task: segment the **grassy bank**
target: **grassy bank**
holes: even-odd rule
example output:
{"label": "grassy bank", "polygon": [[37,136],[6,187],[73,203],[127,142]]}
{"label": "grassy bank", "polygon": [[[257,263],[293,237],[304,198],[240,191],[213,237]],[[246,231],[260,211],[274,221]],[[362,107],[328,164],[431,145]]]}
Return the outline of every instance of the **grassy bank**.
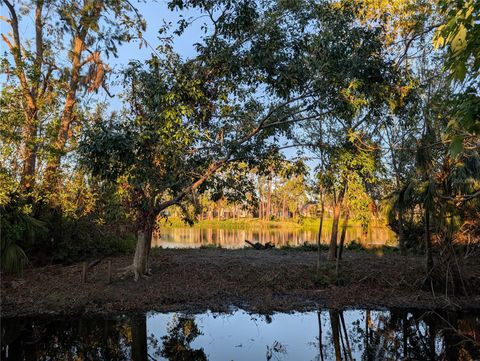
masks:
{"label": "grassy bank", "polygon": [[[212,220],[202,220],[195,223],[192,227],[201,228],[239,229],[267,228],[268,229],[293,229],[317,231],[319,227],[319,219],[311,218],[301,218],[285,220],[273,220],[269,221],[256,218],[240,218],[238,219]],[[187,226],[180,218],[171,218],[166,221],[161,222],[161,227],[165,227],[178,228]],[[332,218],[325,218],[322,225],[327,229],[331,228],[332,224]],[[360,222],[349,221],[349,226],[360,226]],[[385,226],[380,222],[372,221],[372,226]]]}

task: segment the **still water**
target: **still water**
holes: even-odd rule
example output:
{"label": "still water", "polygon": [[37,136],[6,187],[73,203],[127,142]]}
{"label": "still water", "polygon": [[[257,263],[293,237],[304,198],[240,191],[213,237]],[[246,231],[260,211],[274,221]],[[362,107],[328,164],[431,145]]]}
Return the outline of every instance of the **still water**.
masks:
{"label": "still water", "polygon": [[149,313],[145,315],[102,318],[48,319],[2,319],[1,360],[132,360],[136,361],[159,360],[388,360],[476,360],[480,358],[480,313],[459,313],[401,310],[365,310],[359,309],[341,311],[328,310],[292,314],[277,313],[270,316],[249,314],[241,310],[226,314],[208,312],[200,314],[170,313]]}
{"label": "still water", "polygon": [[[197,248],[201,246],[219,246],[232,249],[237,248],[243,248],[246,240],[263,243],[270,242],[274,244],[278,247],[285,246],[298,246],[307,243],[316,243],[318,232],[307,230],[293,230],[273,228],[237,229],[207,228],[188,227],[174,228],[163,227],[157,235],[153,239],[153,245],[165,248]],[[355,241],[367,246],[396,245],[395,235],[386,227],[370,227],[367,234],[363,234],[361,227],[352,226],[347,228],[346,237],[346,244]],[[330,231],[326,228],[322,233],[322,243],[327,244],[330,238]]]}

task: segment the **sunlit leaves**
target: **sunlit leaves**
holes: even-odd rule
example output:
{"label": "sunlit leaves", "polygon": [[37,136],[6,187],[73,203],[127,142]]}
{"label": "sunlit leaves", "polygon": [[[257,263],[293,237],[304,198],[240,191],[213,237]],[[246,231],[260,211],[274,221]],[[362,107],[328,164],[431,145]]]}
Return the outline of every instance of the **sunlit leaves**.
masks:
{"label": "sunlit leaves", "polygon": [[460,1],[446,0],[440,0],[439,3],[440,12],[446,21],[437,28],[435,36],[435,45],[438,47],[447,47],[449,51],[447,65],[454,78],[460,81],[464,81],[471,67],[471,76],[475,77],[480,68],[480,53],[478,50],[480,46],[480,25],[479,21],[480,15],[480,1],[476,0],[464,0]]}

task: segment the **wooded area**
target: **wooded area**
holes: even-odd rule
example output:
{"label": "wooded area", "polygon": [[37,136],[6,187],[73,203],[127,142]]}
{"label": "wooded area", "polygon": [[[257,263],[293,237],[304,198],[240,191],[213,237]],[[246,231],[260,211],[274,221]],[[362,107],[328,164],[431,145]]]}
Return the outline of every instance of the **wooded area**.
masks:
{"label": "wooded area", "polygon": [[[20,273],[25,266],[71,262],[136,251],[129,270],[138,278],[150,274],[148,261],[153,234],[161,219],[176,213],[188,223],[220,215],[219,209],[231,207],[233,216],[245,212],[252,217],[281,220],[298,217],[311,204],[322,228],[326,212],[333,222],[326,261],[340,261],[346,224],[353,220],[368,228],[372,218],[383,218],[398,237],[400,253],[419,252],[424,255],[425,287],[469,294],[469,286],[462,275],[463,260],[480,255],[480,0],[380,0],[290,1],[170,0],[167,7],[172,11],[199,15],[170,23],[168,13],[158,15],[167,21],[159,29],[158,43],[148,43],[143,35],[148,25],[133,2],[120,0],[98,1],[24,1],[2,0],[2,41],[0,115],[0,171],[1,261],[3,273]],[[114,71],[110,61],[127,41],[151,48],[151,57],[146,62],[133,58]],[[204,22],[193,57],[175,53],[175,40],[196,22]],[[122,101],[122,109],[112,109],[105,95]],[[122,89],[118,93],[111,90],[115,83]],[[322,260],[319,247],[317,271]]]}

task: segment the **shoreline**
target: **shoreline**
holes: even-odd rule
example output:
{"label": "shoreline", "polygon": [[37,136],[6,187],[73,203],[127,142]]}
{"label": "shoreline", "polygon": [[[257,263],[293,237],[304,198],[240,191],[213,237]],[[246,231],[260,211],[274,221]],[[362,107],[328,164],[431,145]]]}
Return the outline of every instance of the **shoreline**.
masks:
{"label": "shoreline", "polygon": [[[196,313],[208,310],[212,312],[228,312],[236,308],[259,314],[279,312],[309,311],[328,308],[339,309],[365,308],[372,309],[402,308],[431,310],[438,309],[455,311],[480,310],[480,261],[471,259],[465,265],[465,280],[469,285],[470,296],[452,297],[446,298],[438,293],[434,296],[430,290],[422,289],[421,285],[423,276],[421,256],[402,256],[395,254],[378,255],[363,251],[346,251],[341,264],[341,273],[337,285],[332,285],[335,269],[335,263],[322,259],[320,277],[315,276],[317,252],[305,251],[279,250],[258,251],[249,249],[236,250],[214,249],[154,249],[151,258],[152,277],[134,282],[132,275],[123,279],[114,274],[111,284],[107,283],[107,259],[101,262],[88,271],[86,284],[81,283],[82,262],[68,266],[57,265],[27,269],[21,279],[2,275],[1,286],[1,318],[41,316],[112,315],[141,313],[153,311],[162,312],[182,311]],[[109,258],[114,270],[130,265],[131,256]]]}

